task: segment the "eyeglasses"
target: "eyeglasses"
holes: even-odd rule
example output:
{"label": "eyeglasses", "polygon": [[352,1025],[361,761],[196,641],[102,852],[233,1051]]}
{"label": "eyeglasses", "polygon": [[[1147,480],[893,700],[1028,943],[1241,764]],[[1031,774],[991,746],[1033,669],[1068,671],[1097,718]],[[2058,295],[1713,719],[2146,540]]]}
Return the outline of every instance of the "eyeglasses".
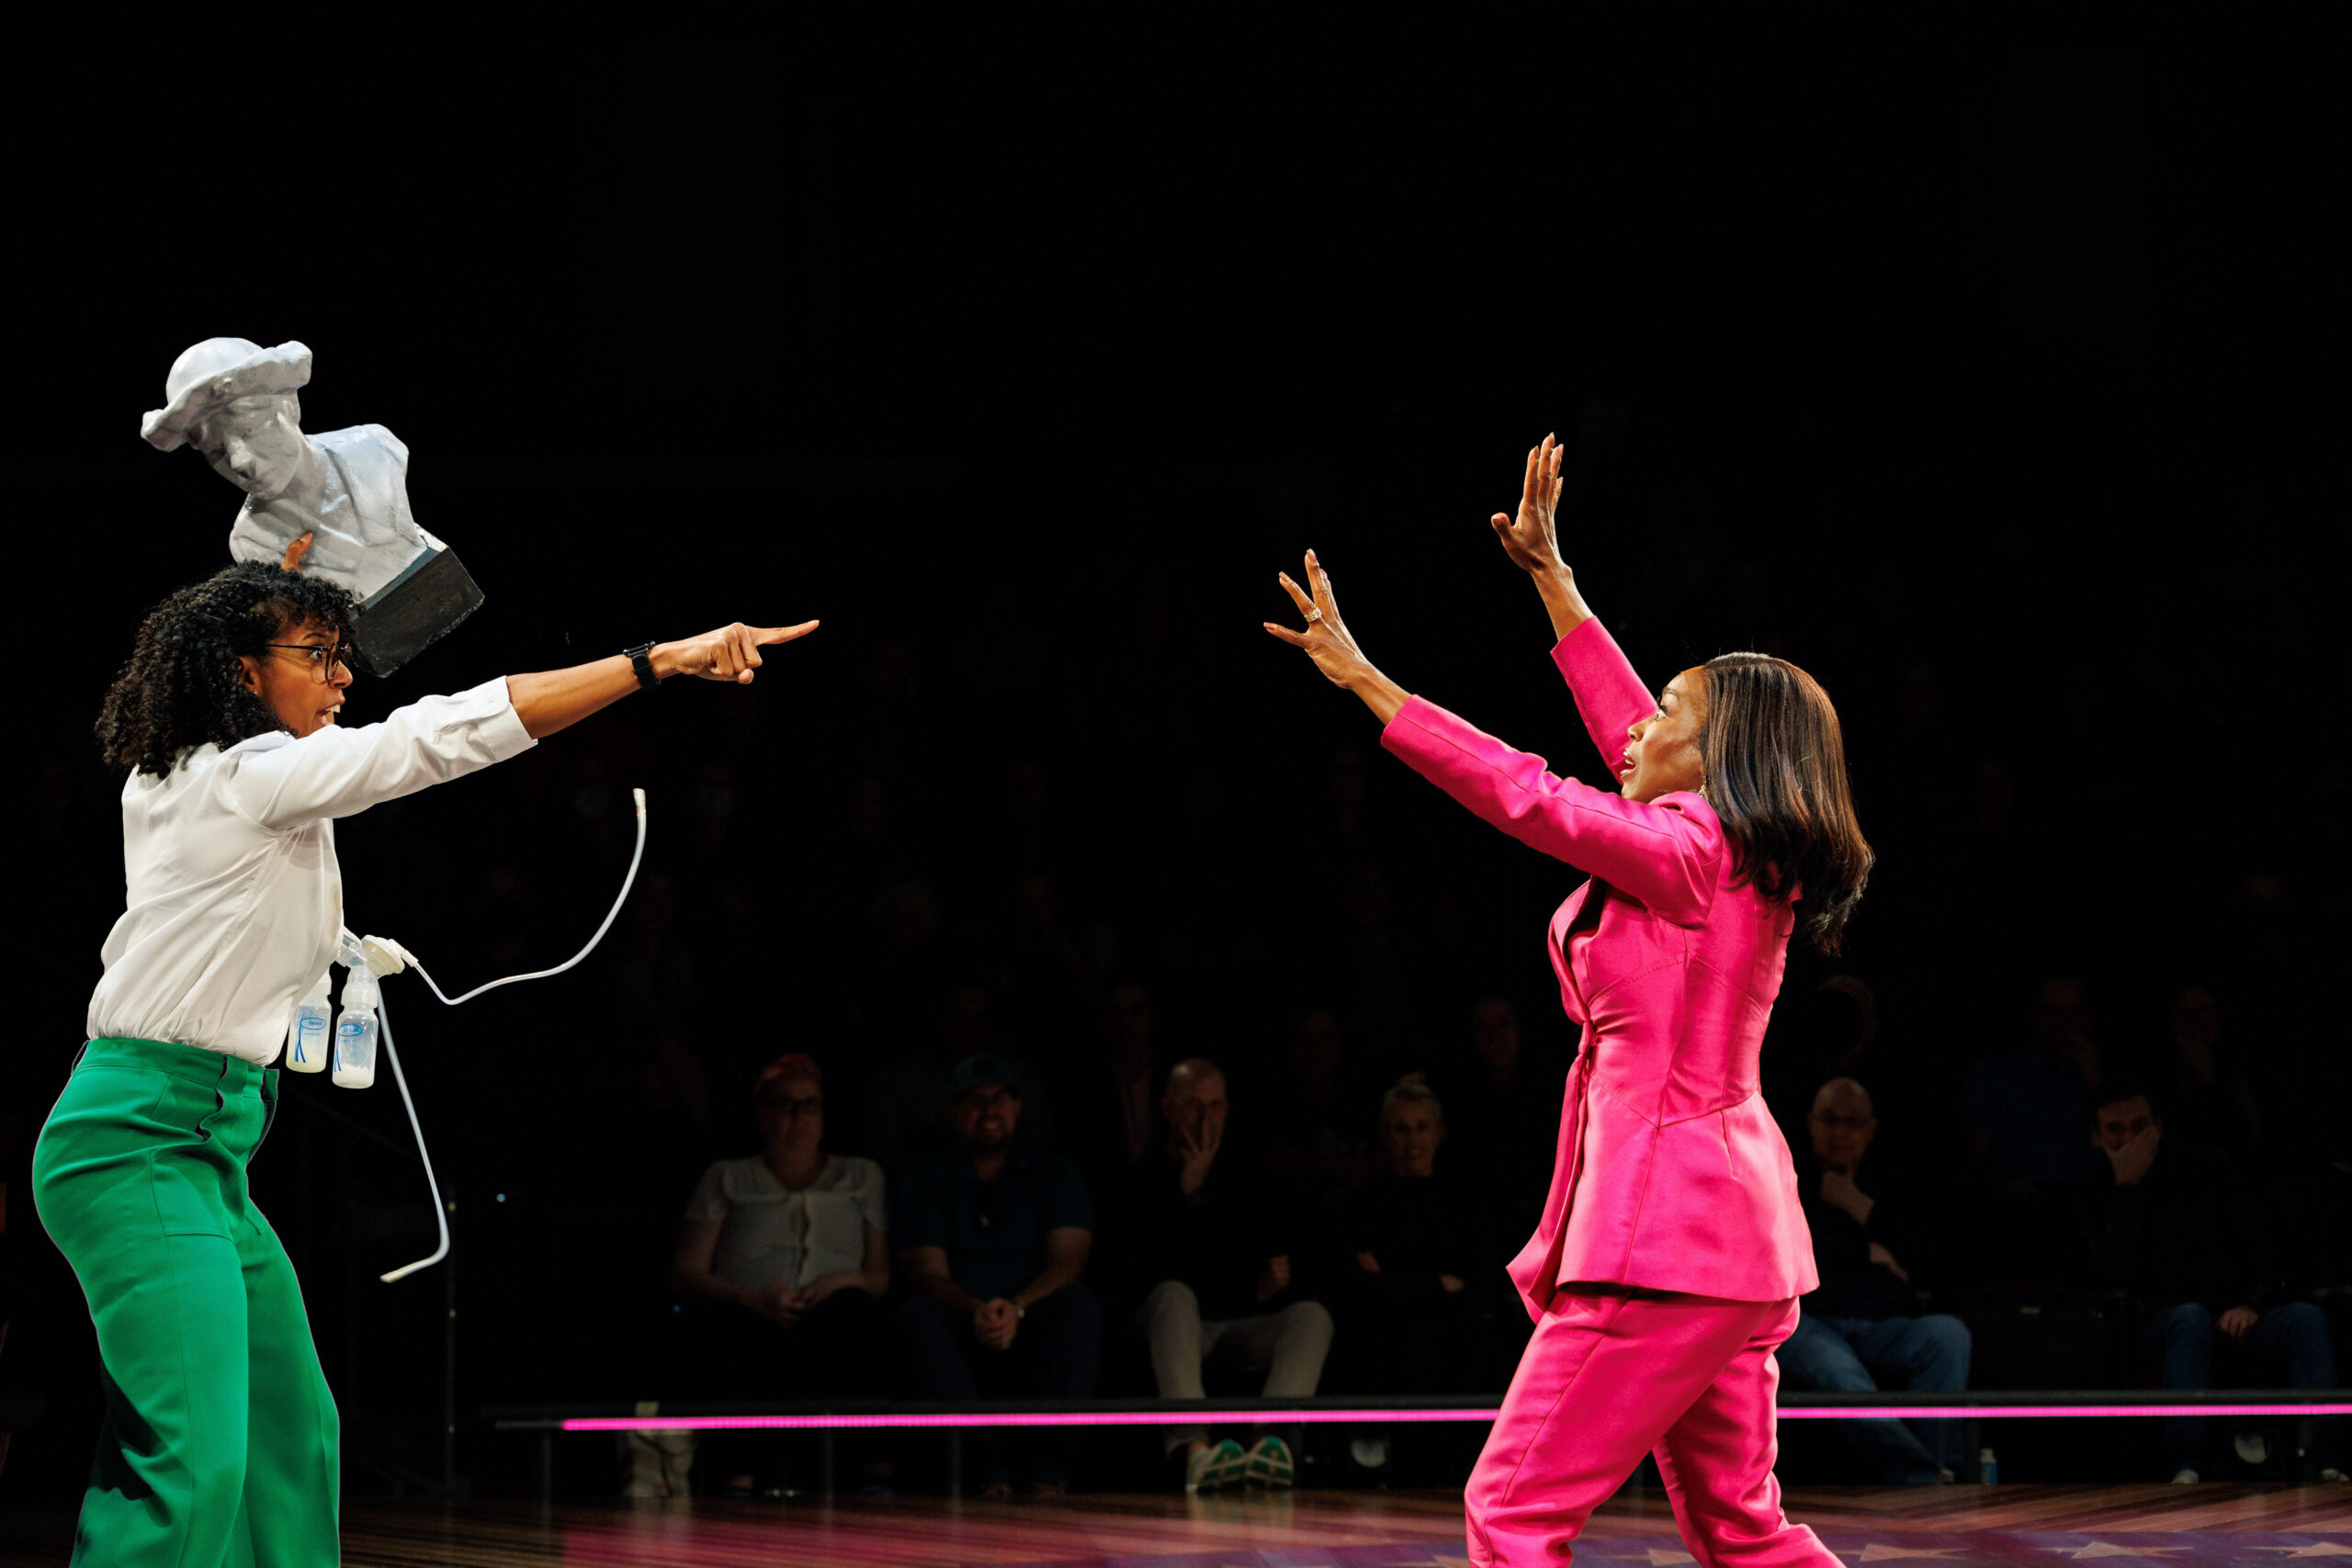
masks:
{"label": "eyeglasses", "polygon": [[355,644],[342,642],[331,645],[265,643],[266,648],[289,649],[306,654],[312,673],[323,679],[334,665],[348,666],[356,651]]}

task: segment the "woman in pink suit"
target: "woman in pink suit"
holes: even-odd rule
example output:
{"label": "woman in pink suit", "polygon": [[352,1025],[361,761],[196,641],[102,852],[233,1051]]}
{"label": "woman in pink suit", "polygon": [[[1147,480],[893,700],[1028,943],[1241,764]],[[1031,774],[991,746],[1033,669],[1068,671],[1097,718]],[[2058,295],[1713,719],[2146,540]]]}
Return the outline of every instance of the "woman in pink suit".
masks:
{"label": "woman in pink suit", "polygon": [[1774,1479],[1776,1369],[1771,1352],[1797,1323],[1797,1298],[1817,1284],[1789,1153],[1758,1092],[1758,1052],[1792,933],[1832,952],[1866,879],[1871,854],[1854,821],[1837,716],[1819,684],[1783,660],[1732,653],[1677,675],[1654,701],[1582,599],[1556,546],[1559,451],[1550,437],[1529,455],[1521,509],[1492,523],[1512,561],[1533,576],[1559,638],[1552,655],[1622,790],[1614,796],[1569,779],[1398,686],[1370,664],[1340,618],[1328,574],[1309,553],[1311,592],[1281,577],[1308,623],[1303,632],[1267,625],[1383,719],[1385,746],[1490,824],[1589,874],[1552,919],[1546,947],[1583,1044],[1566,1085],[1553,1184],[1539,1229],[1509,1269],[1537,1325],[1466,1492],[1470,1558],[1479,1564],[1560,1563],[1592,1510],[1654,1452],[1689,1551],[1703,1565],[1836,1563],[1810,1529],[1787,1522]]}

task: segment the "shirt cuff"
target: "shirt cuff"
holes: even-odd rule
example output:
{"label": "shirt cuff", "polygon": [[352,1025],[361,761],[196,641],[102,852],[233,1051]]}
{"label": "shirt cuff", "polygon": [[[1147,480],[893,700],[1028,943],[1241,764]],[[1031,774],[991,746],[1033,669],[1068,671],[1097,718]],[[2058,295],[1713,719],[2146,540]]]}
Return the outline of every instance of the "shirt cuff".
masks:
{"label": "shirt cuff", "polygon": [[538,742],[527,733],[513,704],[505,676],[502,675],[455,695],[462,717],[471,721],[476,738],[494,761],[503,761],[536,746]]}

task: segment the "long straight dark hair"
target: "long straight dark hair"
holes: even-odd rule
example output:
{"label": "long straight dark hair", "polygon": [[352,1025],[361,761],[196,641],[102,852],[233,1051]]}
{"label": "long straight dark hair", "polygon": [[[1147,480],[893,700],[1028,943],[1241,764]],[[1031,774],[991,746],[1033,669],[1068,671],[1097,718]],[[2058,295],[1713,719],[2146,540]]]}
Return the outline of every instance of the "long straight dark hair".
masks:
{"label": "long straight dark hair", "polygon": [[1826,691],[1808,673],[1784,660],[1753,651],[1721,654],[1705,665],[1704,709],[1699,739],[1708,799],[1736,848],[1735,884],[1754,886],[1769,898],[1800,896],[1797,934],[1823,953],[1838,953],[1847,921],[1861,897],[1874,859],[1853,811],[1839,720]]}

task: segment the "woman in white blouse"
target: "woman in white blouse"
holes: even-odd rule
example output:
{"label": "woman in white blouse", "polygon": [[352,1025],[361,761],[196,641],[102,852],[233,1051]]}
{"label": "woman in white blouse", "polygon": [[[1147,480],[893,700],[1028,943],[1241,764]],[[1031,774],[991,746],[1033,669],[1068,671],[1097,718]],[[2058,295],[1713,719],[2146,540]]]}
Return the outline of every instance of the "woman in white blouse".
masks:
{"label": "woman in white blouse", "polygon": [[337,1562],[338,1424],[289,1261],[246,1190],[245,1168],[276,1107],[276,1060],[295,1004],[330,966],[343,921],[334,820],[507,759],[637,690],[674,673],[748,684],[768,648],[814,629],[733,626],[563,670],[499,678],[456,695],[425,698],[366,727],[344,728],[352,597],[299,569],[308,535],[276,566],[243,562],[171,595],[146,616],[97,725],[106,759],[130,773],[123,792],[126,910],[106,940],[84,1048],[34,1151],[34,1198],[42,1221],[76,1271],[96,1325],[108,1410],[78,1529],[77,1563],[310,1565]]}
{"label": "woman in white blouse", "polygon": [[[717,1161],[705,1172],[681,1217],[671,1281],[681,1293],[712,1309],[691,1337],[693,1394],[714,1399],[800,1398],[887,1393],[888,1359],[880,1303],[890,1284],[884,1175],[876,1161],[825,1152],[822,1070],[811,1057],[795,1052],[764,1066],[753,1085],[763,1149],[758,1156]],[[752,1455],[721,1442],[704,1448],[731,1493],[753,1488]]]}

